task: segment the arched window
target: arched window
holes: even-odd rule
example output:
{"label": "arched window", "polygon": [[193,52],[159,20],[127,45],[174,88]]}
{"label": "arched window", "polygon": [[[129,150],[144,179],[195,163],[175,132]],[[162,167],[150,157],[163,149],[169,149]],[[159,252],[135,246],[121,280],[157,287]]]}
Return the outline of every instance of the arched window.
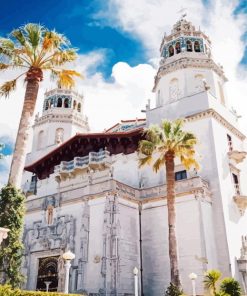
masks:
{"label": "arched window", "polygon": [[81,112],[81,103],[79,103],[77,109],[78,112]]}
{"label": "arched window", "polygon": [[58,144],[59,144],[63,143],[64,139],[64,130],[63,128],[60,128],[56,129],[55,139],[55,143]]}
{"label": "arched window", "polygon": [[64,108],[69,108],[69,99],[67,98],[65,98],[64,103]]}
{"label": "arched window", "polygon": [[45,102],[45,108],[43,109],[48,110],[49,106],[49,101],[47,99]]}
{"label": "arched window", "polygon": [[194,44],[194,51],[196,52],[200,52],[200,45],[198,41],[195,41]]}
{"label": "arched window", "polygon": [[203,82],[204,76],[202,74],[199,74],[195,75],[195,88],[196,92],[200,92],[205,90],[204,84]]}
{"label": "arched window", "polygon": [[169,48],[169,57],[173,56],[174,54],[174,49],[172,45],[170,45]]}
{"label": "arched window", "polygon": [[188,52],[192,52],[192,42],[189,40],[187,40],[186,44],[187,50]]}
{"label": "arched window", "polygon": [[179,85],[178,80],[177,78],[173,78],[170,82],[169,87],[169,97],[171,101],[174,101],[178,99],[180,95]]}
{"label": "arched window", "polygon": [[47,208],[47,224],[50,225],[53,223],[53,206],[49,205]]}
{"label": "arched window", "polygon": [[60,107],[58,108],[62,107],[62,98],[59,97],[57,101],[57,107]]}
{"label": "arched window", "polygon": [[220,96],[220,100],[223,105],[225,105],[225,98],[223,89],[222,84],[218,81],[219,92]]}
{"label": "arched window", "polygon": [[44,146],[44,132],[45,131],[41,130],[38,135],[37,142],[37,150],[39,150],[43,148]]}
{"label": "arched window", "polygon": [[77,103],[75,99],[73,102],[73,109],[76,109]]}
{"label": "arched window", "polygon": [[50,100],[50,108],[53,108],[54,106],[54,99],[52,97]]}
{"label": "arched window", "polygon": [[180,42],[177,42],[175,46],[176,52],[177,54],[181,52],[181,49]]}

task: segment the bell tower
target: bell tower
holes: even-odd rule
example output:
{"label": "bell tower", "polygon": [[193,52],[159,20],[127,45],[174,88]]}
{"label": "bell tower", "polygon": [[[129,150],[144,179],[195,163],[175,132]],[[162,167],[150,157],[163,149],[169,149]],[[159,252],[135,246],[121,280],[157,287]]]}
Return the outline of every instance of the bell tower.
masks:
{"label": "bell tower", "polygon": [[[227,104],[224,88],[224,84],[227,80],[224,74],[222,67],[214,62],[211,53],[211,42],[208,36],[199,29],[197,29],[190,22],[182,18],[173,26],[170,35],[164,35],[160,48],[161,59],[159,68],[156,76],[153,90],[156,95],[156,108],[158,108],[174,104],[178,106],[183,104],[176,103],[191,99],[191,103],[198,105],[201,96],[203,92],[208,91],[217,103],[226,106]],[[187,109],[183,105],[184,112],[183,116],[189,115],[191,104]]]}
{"label": "bell tower", "polygon": [[47,92],[45,94],[43,106],[43,110],[41,116],[37,113],[33,127],[33,135],[32,152],[28,155],[26,164],[38,159],[70,138],[77,133],[85,133],[89,131],[88,120],[84,113],[84,97],[78,93],[72,90],[67,90],[58,88]]}
{"label": "bell tower", "polygon": [[[146,107],[147,125],[160,124],[163,119],[174,120],[178,118],[184,119],[185,129],[195,134],[198,140],[198,144],[196,148],[197,155],[200,166],[200,170],[195,173],[208,182],[211,195],[212,203],[207,205],[200,216],[201,233],[203,250],[203,257],[207,258],[208,262],[207,268],[218,269],[226,276],[233,276],[242,282],[241,269],[235,259],[239,257],[241,246],[241,237],[246,235],[247,215],[247,187],[245,181],[247,175],[246,166],[246,137],[239,127],[237,114],[229,109],[224,87],[227,80],[222,67],[213,60],[211,52],[211,42],[208,36],[186,19],[182,18],[173,26],[170,34],[164,36],[160,47],[161,60],[155,79],[153,91],[156,95],[155,107],[151,109],[149,103]],[[199,198],[195,194],[195,199]],[[178,161],[177,166],[181,165]],[[198,274],[203,273],[199,270]]]}

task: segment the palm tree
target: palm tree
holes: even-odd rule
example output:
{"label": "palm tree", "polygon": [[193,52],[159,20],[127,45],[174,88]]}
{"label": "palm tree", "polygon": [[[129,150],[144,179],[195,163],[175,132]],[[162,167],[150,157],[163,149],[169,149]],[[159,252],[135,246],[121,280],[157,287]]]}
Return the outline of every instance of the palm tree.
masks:
{"label": "palm tree", "polygon": [[140,154],[139,163],[140,167],[147,164],[152,165],[155,172],[159,171],[164,165],[166,169],[167,199],[169,233],[169,253],[171,273],[171,282],[179,287],[181,286],[178,265],[177,241],[176,237],[175,226],[176,215],[175,208],[175,158],[179,157],[183,165],[188,169],[192,166],[197,168],[198,164],[195,159],[195,151],[194,147],[197,142],[197,140],[194,134],[186,132],[182,130],[183,122],[182,120],[178,120],[171,122],[166,120],[162,122],[161,127],[157,125],[153,125],[145,131],[146,139],[141,141],[140,140],[139,149]]}
{"label": "palm tree", "polygon": [[51,78],[56,79],[59,87],[70,88],[74,86],[74,77],[81,75],[73,70],[62,69],[61,67],[67,63],[75,60],[77,56],[75,48],[71,48],[69,40],[63,35],[58,33],[54,30],[50,30],[38,24],[29,23],[12,31],[8,38],[0,38],[0,70],[11,70],[15,69],[24,71],[14,79],[6,82],[0,88],[0,96],[8,97],[11,91],[15,90],[17,85],[17,80],[23,76],[26,83],[25,97],[13,156],[8,183],[20,188],[21,183],[21,179],[24,167],[30,128],[36,103],[38,91],[40,83],[43,79],[43,71],[47,70],[51,72]]}
{"label": "palm tree", "polygon": [[217,290],[217,286],[216,288],[217,283],[219,280],[222,274],[221,273],[219,270],[210,270],[208,271],[207,271],[204,277],[204,285],[207,290],[214,296],[218,295]]}

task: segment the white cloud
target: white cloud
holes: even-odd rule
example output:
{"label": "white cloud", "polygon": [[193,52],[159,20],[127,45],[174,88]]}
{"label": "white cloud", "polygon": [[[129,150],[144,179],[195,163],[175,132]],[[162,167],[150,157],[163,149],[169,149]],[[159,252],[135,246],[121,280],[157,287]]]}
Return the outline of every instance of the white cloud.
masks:
{"label": "white cloud", "polygon": [[109,0],[108,9],[96,14],[95,17],[110,26],[112,26],[139,38],[148,50],[150,59],[156,58],[159,54],[158,50],[164,32],[170,33],[172,26],[178,19],[180,15],[178,12],[182,7],[186,7],[188,14],[187,18],[195,25],[200,27],[210,38],[212,42],[214,60],[218,63],[222,64],[229,81],[227,84],[227,90],[229,101],[229,106],[234,106],[238,112],[242,114],[243,118],[240,122],[242,127],[246,130],[247,124],[247,105],[245,95],[247,92],[247,75],[246,68],[240,67],[239,64],[244,54],[245,44],[241,38],[247,29],[247,19],[246,14],[242,14],[234,15],[233,13],[240,1],[232,0],[210,0],[206,7],[201,0],[179,0],[175,1],[153,0],[127,0],[123,1],[119,0]]}

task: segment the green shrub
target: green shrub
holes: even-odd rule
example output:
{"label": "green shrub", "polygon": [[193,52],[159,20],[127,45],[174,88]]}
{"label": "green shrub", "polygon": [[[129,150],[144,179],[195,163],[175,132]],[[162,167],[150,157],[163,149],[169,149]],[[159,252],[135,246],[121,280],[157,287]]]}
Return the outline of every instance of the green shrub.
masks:
{"label": "green shrub", "polygon": [[13,186],[7,185],[0,190],[0,227],[5,227],[9,229],[8,237],[2,243],[0,247],[0,271],[2,274],[2,284],[10,284],[14,288],[20,287],[24,279],[23,275],[21,273],[21,267],[23,252],[23,245],[21,239],[23,229],[24,213],[24,206],[25,198],[23,194]]}
{"label": "green shrub", "polygon": [[231,296],[240,296],[241,294],[241,288],[239,282],[232,278],[225,278],[222,282],[220,286],[220,291],[227,294]]}
{"label": "green shrub", "polygon": [[[63,296],[66,294],[55,292],[45,292],[31,291],[27,291],[16,289],[10,289],[12,288],[8,285],[1,286],[0,284],[0,296]],[[78,296],[78,293],[77,295],[73,294],[68,294],[71,296]],[[79,294],[82,296],[86,296],[86,294]]]}
{"label": "green shrub", "polygon": [[170,284],[167,288],[165,292],[165,296],[178,296],[183,295],[183,291],[178,287],[172,283],[170,283]]}

